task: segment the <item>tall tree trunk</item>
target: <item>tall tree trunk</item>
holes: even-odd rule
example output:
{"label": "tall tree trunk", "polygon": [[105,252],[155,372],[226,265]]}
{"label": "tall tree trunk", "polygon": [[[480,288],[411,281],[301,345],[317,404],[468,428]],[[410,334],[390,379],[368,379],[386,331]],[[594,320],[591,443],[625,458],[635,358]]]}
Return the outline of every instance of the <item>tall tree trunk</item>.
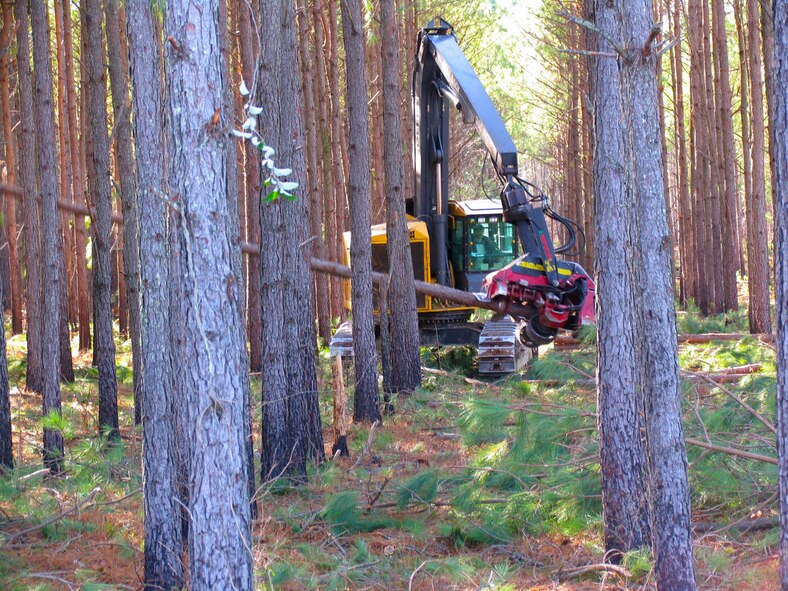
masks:
{"label": "tall tree trunk", "polygon": [[169,332],[169,268],[167,244],[167,204],[161,196],[167,194],[165,174],[164,122],[162,96],[160,40],[156,32],[151,6],[149,0],[127,0],[127,24],[134,113],[146,113],[145,117],[134,117],[134,139],[136,148],[137,202],[139,210],[140,294],[145,313],[140,316],[141,357],[135,371],[141,373],[145,517],[144,559],[146,591],[157,589],[170,591],[182,588],[184,575],[181,554],[181,507],[178,502],[178,465],[176,429],[174,413],[174,391],[170,386],[172,379]]}
{"label": "tall tree trunk", "polygon": [[[69,144],[72,157],[73,183],[73,197],[76,204],[85,206],[86,202],[85,180],[86,176],[84,147],[78,142],[77,105],[78,101],[75,80],[71,18],[71,0],[62,0],[64,9],[64,39],[67,98],[67,110],[69,122]],[[74,242],[76,251],[76,275],[79,336],[79,350],[87,350],[91,347],[90,315],[90,299],[88,289],[86,249],[85,215],[75,214]]]}
{"label": "tall tree trunk", "polygon": [[[241,251],[241,223],[240,208],[244,202],[243,193],[239,182],[243,177],[238,173],[242,171],[242,162],[239,168],[238,150],[235,141],[228,141],[225,146],[227,162],[226,172],[228,217],[227,227],[231,248],[231,262],[234,273],[233,282],[239,286],[236,304],[241,321],[238,326],[239,330],[240,354],[239,364],[243,368],[248,367],[249,357],[247,350],[247,334],[245,318],[246,306],[246,293],[243,269],[244,260]],[[241,371],[240,376],[243,395],[243,438],[245,447],[247,488],[249,498],[252,520],[259,516],[255,493],[254,449],[253,445],[250,379],[248,371]],[[219,21],[226,24],[219,29],[219,38],[222,51],[222,86],[224,90],[224,110],[229,113],[234,110],[236,94],[233,90],[230,68],[232,46],[229,37],[227,0],[220,0],[219,9]]]}
{"label": "tall tree trunk", "polygon": [[747,18],[750,84],[752,112],[752,178],[750,211],[751,215],[747,222],[751,227],[751,240],[748,244],[749,310],[750,330],[753,334],[771,332],[771,324],[769,298],[769,270],[765,191],[765,130],[763,95],[763,78],[760,45],[758,0],[747,0]]}
{"label": "tall tree trunk", "polygon": [[421,384],[421,375],[419,349],[419,330],[416,299],[413,285],[414,273],[409,240],[409,233],[405,215],[404,177],[402,147],[403,143],[399,107],[399,37],[395,14],[394,0],[381,0],[382,79],[384,152],[385,166],[385,188],[387,215],[387,250],[390,276],[388,300],[391,323],[391,347],[390,351],[392,374],[388,384],[394,392],[411,391]]}
{"label": "tall tree trunk", "polygon": [[750,222],[753,215],[752,210],[752,170],[749,101],[749,61],[747,57],[744,20],[741,0],[734,0],[734,14],[736,25],[739,53],[740,73],[740,97],[741,105],[740,109],[742,140],[743,184],[744,209],[745,213],[743,242],[747,247],[747,263],[743,274],[748,275],[750,252],[750,248],[754,241],[752,236],[753,226]]}
{"label": "tall tree trunk", "polygon": [[346,83],[347,88],[346,105],[348,113],[349,131],[348,154],[349,158],[348,193],[351,223],[352,312],[355,380],[354,407],[354,420],[358,422],[372,422],[381,420],[377,374],[372,295],[372,260],[370,239],[370,155],[367,110],[366,79],[363,21],[360,0],[350,0],[341,3],[343,40],[345,49]]}
{"label": "tall tree trunk", "polygon": [[[598,341],[597,346],[598,420],[606,551],[619,561],[623,552],[650,545],[650,537],[645,452],[641,436],[642,424],[642,401],[638,387],[633,314],[624,312],[630,310],[635,291],[629,265],[632,215],[631,172],[623,166],[625,130],[618,75],[619,65],[611,58],[599,57],[594,59],[592,98],[595,108],[594,192],[595,196],[596,265]],[[619,39],[621,35],[620,15],[606,0],[595,0],[594,22],[612,38]],[[611,51],[609,44],[600,39],[597,50]]]}
{"label": "tall tree trunk", "polygon": [[[318,156],[321,167],[322,202],[317,212],[313,212],[313,217],[323,221],[325,239],[322,246],[324,252],[329,253],[329,257],[333,257],[333,248],[337,241],[336,198],[336,185],[334,178],[339,174],[332,159],[331,132],[330,126],[331,110],[331,99],[328,88],[327,55],[329,51],[324,30],[323,13],[324,2],[311,1],[311,12],[315,38],[314,49],[317,83],[314,88],[315,102],[319,109],[318,144]],[[317,280],[316,288],[324,293],[318,295],[318,315],[326,314],[329,321],[341,315],[342,303],[341,297],[342,283],[335,277],[324,277]],[[320,297],[325,298],[326,302],[321,304]],[[324,307],[320,313],[320,305]]]}
{"label": "tall tree trunk", "polygon": [[194,443],[188,457],[190,530],[189,541],[190,588],[196,591],[229,587],[241,591],[252,590],[252,558],[249,549],[251,544],[244,414],[243,373],[248,369],[239,362],[245,354],[240,337],[242,320],[237,303],[243,288],[235,278],[240,269],[234,269],[228,209],[226,126],[232,124],[229,115],[220,113],[225,101],[219,28],[226,25],[217,0],[202,3],[199,8],[187,0],[172,0],[167,3],[165,27],[170,39],[166,50],[168,135],[167,160],[170,194],[178,197],[176,233],[181,249],[178,277],[184,298],[180,303],[184,322],[182,336],[183,371],[178,374],[188,407],[185,435]]}
{"label": "tall tree trunk", "polygon": [[[60,172],[60,190],[61,200],[71,204],[73,200],[72,190],[73,182],[73,174],[72,161],[68,139],[69,135],[69,127],[67,114],[66,95],[65,49],[63,43],[63,36],[64,18],[62,5],[57,0],[54,4],[55,20],[55,37],[57,61],[57,118]],[[66,311],[66,328],[77,316],[76,301],[68,295],[75,292],[73,280],[74,262],[74,251],[72,242],[71,221],[73,216],[69,211],[61,210],[65,280],[64,284]],[[67,348],[70,354],[70,328],[67,328],[68,340]]]}
{"label": "tall tree trunk", "polygon": [[[334,239],[329,246],[333,260],[342,261],[342,238],[345,227],[345,214],[347,206],[347,163],[344,150],[341,109],[339,52],[338,48],[339,44],[337,18],[337,2],[328,2],[328,18],[321,18],[329,45],[329,89],[331,116],[331,139],[332,161],[335,172],[334,176],[333,199],[325,215],[334,222],[329,228]],[[337,315],[343,322],[346,316],[343,284],[335,279],[332,288],[332,313]]]}
{"label": "tall tree trunk", "polygon": [[91,155],[95,173],[94,202],[95,213],[91,225],[94,237],[93,258],[94,307],[95,311],[94,328],[96,343],[96,356],[94,360],[99,372],[99,431],[112,438],[118,437],[117,383],[116,379],[111,286],[111,215],[112,211],[110,182],[109,145],[107,127],[105,76],[106,72],[103,49],[101,0],[85,0],[83,6],[83,16],[86,20],[89,109],[92,145]]}
{"label": "tall tree trunk", "polygon": [[32,73],[30,67],[30,49],[28,9],[27,1],[18,1],[14,6],[17,25],[17,59],[20,113],[19,174],[21,187],[25,193],[24,200],[24,241],[27,276],[27,355],[26,388],[36,392],[43,392],[42,328],[43,322],[42,314],[41,253],[41,228],[36,177],[36,134],[34,114]]}
{"label": "tall tree trunk", "polygon": [[[310,206],[310,237],[313,256],[320,257],[325,248],[322,225],[322,207],[320,185],[320,177],[321,171],[318,156],[318,115],[315,101],[314,88],[316,84],[311,53],[309,49],[309,35],[308,12],[305,0],[298,0],[296,4],[298,15],[298,34],[304,109],[304,116],[306,147],[306,163],[308,186],[306,187]],[[317,317],[318,333],[327,343],[330,339],[329,290],[321,288],[324,277],[316,277],[315,302]]]}
{"label": "tall tree trunk", "polygon": [[[123,65],[126,60],[121,43],[122,30],[120,24],[118,0],[106,0],[105,6],[106,20],[106,39],[109,58],[109,69],[114,121],[114,140],[117,157],[117,173],[120,189],[123,219],[122,236],[122,250],[123,272],[128,309],[129,326],[132,348],[132,357],[135,368],[141,363],[140,338],[140,270],[137,210],[137,190],[132,145],[128,81],[125,73],[128,69]],[[134,414],[135,424],[141,423],[141,372],[134,370]]]}
{"label": "tall tree trunk", "polygon": [[[774,169],[773,187],[775,203],[775,281],[777,316],[777,414],[778,484],[781,528],[780,543],[780,581],[782,591],[788,590],[788,147],[783,140],[772,145]],[[788,4],[779,0],[773,2],[773,41],[772,78],[774,103],[772,111],[774,115],[770,122],[774,137],[785,138],[788,133]]]}
{"label": "tall tree trunk", "polygon": [[[247,322],[250,346],[249,350],[250,364],[253,371],[260,371],[262,367],[262,354],[260,290],[260,268],[257,260],[249,259],[247,271],[247,301],[248,317]],[[261,184],[259,161],[259,151],[248,141],[245,146],[246,154],[246,203],[247,241],[260,243],[260,230],[259,203]],[[250,4],[242,0],[239,7],[239,44],[243,78],[248,85],[252,85],[259,53],[257,31],[252,27],[253,7],[260,3],[254,2]]]}
{"label": "tall tree trunk", "polygon": [[704,132],[707,184],[705,192],[707,203],[706,209],[708,215],[707,226],[710,239],[709,244],[712,250],[706,251],[712,255],[707,257],[705,263],[713,272],[706,278],[714,283],[714,296],[711,302],[711,307],[715,313],[720,313],[724,310],[723,301],[723,276],[726,271],[723,267],[722,226],[722,205],[724,180],[718,164],[722,156],[718,149],[716,119],[716,86],[713,80],[713,73],[711,47],[711,19],[707,0],[700,0],[700,10],[702,14],[702,70],[705,82],[705,94],[699,98],[704,109],[705,133]]}
{"label": "tall tree trunk", "polygon": [[[2,102],[2,118],[7,174],[7,183],[16,186],[16,154],[11,116],[9,81],[12,73],[10,44],[12,39],[13,23],[12,5],[4,1],[2,8],[3,20],[2,40],[0,38],[0,47],[4,48],[0,62],[0,102]],[[16,198],[8,196],[5,200],[5,224],[7,232],[10,280],[12,323],[12,335],[21,334],[23,329],[22,322],[22,301],[20,287],[21,277],[19,269],[16,222]]]}
{"label": "tall tree trunk", "polygon": [[[43,340],[42,356],[43,370],[43,415],[61,415],[60,379],[60,343],[59,338],[61,318],[60,294],[63,280],[60,263],[59,215],[57,209],[58,194],[53,92],[47,7],[44,2],[30,2],[32,31],[35,81],[34,102],[37,126],[36,141],[42,201],[42,240],[43,262],[42,280],[43,288],[42,332]],[[45,427],[43,435],[43,450],[44,464],[54,474],[61,473],[63,466],[63,434],[58,430]],[[24,7],[16,12],[21,28],[23,22],[20,17]],[[22,6],[27,3],[23,0],[17,3]]]}
{"label": "tall tree trunk", "polygon": [[663,187],[654,44],[650,34],[653,24],[650,0],[622,2],[623,43],[629,52],[621,70],[622,97],[627,128],[626,147],[627,160],[633,167],[633,263],[635,284],[640,288],[639,297],[635,299],[635,346],[638,353],[639,381],[645,405],[646,445],[650,468],[652,545],[655,558],[655,574],[658,588],[674,591],[694,591],[695,587],[690,525],[690,502],[681,412],[681,394],[668,234]]}
{"label": "tall tree trunk", "polygon": [[712,11],[714,50],[717,79],[715,86],[717,90],[717,118],[721,124],[721,146],[719,162],[724,190],[722,203],[723,215],[723,230],[722,235],[723,245],[723,304],[725,310],[738,310],[738,299],[736,273],[738,254],[736,248],[736,188],[735,171],[736,163],[734,139],[732,107],[732,95],[729,76],[729,63],[725,17],[725,9],[723,0],[712,0]]}
{"label": "tall tree trunk", "polygon": [[697,292],[694,297],[702,313],[708,313],[714,302],[714,282],[711,276],[714,272],[705,264],[709,257],[713,257],[714,250],[712,234],[709,230],[707,222],[711,217],[708,200],[704,196],[711,192],[708,171],[706,103],[707,98],[703,71],[702,12],[699,0],[689,0],[687,21],[690,50],[691,120],[692,170],[692,192],[694,217],[695,251],[708,253],[706,257],[695,257],[695,270]]}
{"label": "tall tree trunk", "polygon": [[309,244],[309,200],[305,181],[307,176],[301,101],[303,96],[299,74],[296,32],[291,24],[295,17],[293,4],[266,0],[262,5],[262,13],[270,16],[262,22],[262,61],[258,74],[256,100],[265,112],[265,139],[277,149],[277,162],[292,169],[292,177],[300,183],[298,198],[294,202],[281,198],[271,205],[260,198],[260,216],[268,221],[261,229],[265,243],[273,246],[263,250],[261,258],[264,366],[263,371],[263,438],[262,477],[267,480],[279,476],[286,471],[297,481],[306,480],[306,460],[323,461],[323,447],[318,408],[315,362],[316,344],[314,329],[314,280],[307,262],[312,250]]}
{"label": "tall tree trunk", "polygon": [[[675,128],[675,141],[677,146],[678,176],[678,213],[679,231],[681,238],[679,244],[681,271],[681,302],[685,305],[695,292],[695,264],[694,231],[692,223],[692,204],[689,188],[689,173],[687,163],[687,153],[684,102],[682,44],[677,42],[672,52],[672,78],[674,82]],[[676,1],[673,16],[673,33],[676,38],[681,37],[681,16],[679,3]]]}

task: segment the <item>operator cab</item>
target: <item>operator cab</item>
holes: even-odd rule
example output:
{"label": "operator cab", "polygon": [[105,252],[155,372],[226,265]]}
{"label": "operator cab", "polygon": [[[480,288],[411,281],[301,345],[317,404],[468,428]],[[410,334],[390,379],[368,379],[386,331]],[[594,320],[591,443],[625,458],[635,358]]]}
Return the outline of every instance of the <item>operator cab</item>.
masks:
{"label": "operator cab", "polygon": [[482,281],[489,272],[497,270],[514,260],[518,254],[518,246],[514,226],[504,221],[500,202],[488,199],[458,202],[451,201],[449,205],[449,258],[451,262],[455,288],[478,293],[481,289]]}

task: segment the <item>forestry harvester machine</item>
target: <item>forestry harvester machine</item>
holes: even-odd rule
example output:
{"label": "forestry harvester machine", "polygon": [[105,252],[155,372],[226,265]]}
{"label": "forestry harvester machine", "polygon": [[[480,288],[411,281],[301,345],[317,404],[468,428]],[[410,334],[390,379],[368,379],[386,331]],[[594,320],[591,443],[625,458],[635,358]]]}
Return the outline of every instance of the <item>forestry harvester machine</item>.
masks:
{"label": "forestry harvester machine", "polygon": [[[438,16],[419,32],[412,91],[414,126],[413,146],[415,193],[407,202],[409,234],[415,279],[473,293],[479,302],[496,302],[499,313],[486,323],[470,322],[474,307],[460,306],[448,300],[417,293],[421,343],[425,345],[470,345],[478,348],[478,369],[480,374],[501,375],[518,371],[530,358],[531,349],[551,343],[559,330],[577,331],[584,322],[593,322],[595,285],[581,265],[559,259],[557,255],[570,251],[576,242],[576,225],[551,209],[549,199],[538,188],[518,176],[517,151],[501,117],[459,46],[451,25]],[[453,201],[449,199],[449,111],[458,110],[465,124],[474,123],[501,182],[500,200]],[[373,270],[388,272],[385,223],[371,228]],[[342,325],[331,341],[332,354],[352,355],[352,335],[349,321]],[[567,229],[568,243],[555,248],[547,223],[548,217]],[[345,264],[350,264],[349,248],[350,236],[345,234]],[[345,289],[346,306],[350,309],[349,280]]]}

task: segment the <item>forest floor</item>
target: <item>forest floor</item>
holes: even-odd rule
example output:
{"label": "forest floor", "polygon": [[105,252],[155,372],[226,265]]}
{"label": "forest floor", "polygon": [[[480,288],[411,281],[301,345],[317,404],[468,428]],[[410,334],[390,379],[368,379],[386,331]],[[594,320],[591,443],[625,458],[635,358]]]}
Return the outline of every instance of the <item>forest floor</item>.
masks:
{"label": "forest floor", "polygon": [[[254,525],[256,575],[260,589],[565,590],[654,589],[650,553],[629,553],[616,573],[599,570],[604,557],[595,420],[594,343],[542,351],[525,375],[486,384],[473,379],[473,355],[465,350],[423,352],[424,364],[440,370],[426,373],[423,389],[394,401],[396,412],[371,434],[368,426],[352,426],[349,438],[352,455],[311,469],[309,485],[294,488],[281,481],[257,491],[261,517]],[[108,450],[97,436],[97,375],[86,352],[75,358],[77,381],[63,387],[63,419],[57,425],[66,437],[68,473],[64,478],[50,479],[42,471],[38,448],[41,438],[40,397],[24,391],[24,336],[9,338],[8,350],[15,446],[21,462],[13,473],[0,478],[0,588],[12,591],[24,589],[139,589],[143,571],[140,431],[134,428],[129,343],[118,343],[122,445]],[[767,344],[749,339],[680,345],[681,369],[716,376],[720,370],[750,366],[749,373],[715,386],[705,378],[685,374],[684,411],[688,448],[699,589],[748,591],[777,589],[776,468],[772,464],[735,455],[742,452],[774,458],[774,350]],[[680,315],[679,333],[743,332],[747,313],[701,320],[693,313]],[[327,450],[332,443],[331,379],[327,351],[320,352],[321,401]],[[253,375],[252,385],[259,417],[260,381]],[[702,444],[726,448],[723,453]]]}

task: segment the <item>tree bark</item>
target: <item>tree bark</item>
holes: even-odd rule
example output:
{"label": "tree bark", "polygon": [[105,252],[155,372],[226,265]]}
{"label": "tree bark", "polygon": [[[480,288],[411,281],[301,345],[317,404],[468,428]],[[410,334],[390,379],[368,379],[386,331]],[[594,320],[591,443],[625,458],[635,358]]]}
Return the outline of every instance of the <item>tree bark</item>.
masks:
{"label": "tree bark", "polygon": [[[262,367],[262,354],[260,290],[260,270],[255,261],[250,261],[247,268],[247,303],[248,317],[247,322],[249,338],[249,357],[252,371],[260,371]],[[259,199],[261,190],[261,182],[259,164],[259,151],[248,141],[245,146],[246,154],[246,218],[247,240],[254,242],[260,239]],[[259,3],[253,2],[249,5],[242,0],[239,7],[239,44],[243,78],[249,86],[253,84],[259,51],[257,34],[252,25],[253,7]]]}
{"label": "tree bark", "polygon": [[[684,102],[682,44],[677,42],[672,52],[672,76],[674,83],[675,125],[675,140],[677,147],[678,181],[678,225],[681,238],[679,242],[681,273],[681,285],[680,296],[682,304],[686,305],[696,291],[695,280],[695,266],[694,229],[692,223],[692,204],[689,188],[689,173],[687,163],[687,153]],[[673,16],[673,33],[676,38],[681,37],[681,14],[679,4],[676,1]]]}
{"label": "tree bark", "polygon": [[91,155],[95,173],[94,200],[95,215],[92,220],[94,243],[93,249],[94,319],[94,330],[96,343],[94,363],[98,366],[99,378],[99,432],[113,438],[118,438],[117,380],[116,381],[111,282],[111,217],[112,213],[105,80],[106,72],[103,49],[101,0],[85,0],[83,6],[83,16],[86,20],[89,109],[92,146]]}
{"label": "tree bark", "polygon": [[[633,215],[631,184],[632,179],[625,160],[624,144],[625,132],[617,63],[610,58],[598,57],[594,61],[592,97],[595,108],[595,151],[594,155],[595,207],[597,307],[597,345],[598,421],[606,552],[619,561],[624,552],[650,545],[650,536],[645,453],[641,437],[642,423],[642,399],[638,387],[633,314],[627,313],[635,297],[629,260],[632,237],[630,231]],[[621,37],[620,15],[606,0],[595,0],[594,23],[615,40]],[[595,50],[608,52],[612,49],[607,42],[600,39]]]}
{"label": "tree bark", "polygon": [[639,289],[639,297],[634,299],[635,325],[635,346],[638,353],[639,381],[645,406],[646,446],[650,468],[652,545],[655,558],[655,574],[658,587],[678,591],[695,589],[690,523],[690,503],[681,413],[681,396],[671,273],[668,231],[663,190],[660,136],[657,108],[657,82],[655,74],[655,50],[653,42],[644,46],[653,26],[650,0],[622,2],[623,43],[628,50],[628,57],[621,68],[621,83],[626,125],[626,156],[633,173],[633,256],[634,280]]}
{"label": "tree bark", "polygon": [[[123,272],[128,310],[129,330],[132,347],[132,357],[135,367],[141,364],[140,337],[140,268],[137,211],[137,190],[132,145],[128,80],[125,73],[127,69],[124,65],[126,58],[123,54],[118,0],[106,0],[105,6],[106,18],[106,37],[109,60],[109,69],[114,121],[114,140],[117,157],[117,170],[124,223],[122,229],[122,250]],[[135,424],[141,424],[141,372],[134,371],[134,414]]]}
{"label": "tree bark", "polygon": [[266,0],[262,5],[262,13],[270,16],[262,21],[261,39],[263,43],[256,98],[265,115],[264,130],[266,141],[277,149],[277,164],[292,168],[292,178],[300,183],[298,198],[294,202],[282,198],[270,204],[259,197],[260,217],[268,222],[261,227],[263,243],[270,246],[262,249],[261,259],[263,330],[263,433],[262,478],[267,481],[286,473],[298,483],[306,480],[306,459],[322,461],[324,454],[318,407],[315,363],[316,343],[314,328],[314,279],[309,269],[309,199],[307,189],[306,157],[302,148],[305,142],[301,82],[299,72],[296,33],[291,24],[295,17],[293,4]]}
{"label": "tree bark", "polygon": [[414,275],[405,210],[404,177],[402,147],[403,143],[399,107],[399,37],[395,14],[394,0],[381,0],[381,13],[383,121],[385,172],[385,187],[387,218],[387,250],[390,276],[388,300],[391,324],[391,360],[392,374],[389,383],[393,392],[412,391],[421,384],[419,345],[419,330],[416,298],[413,284]]}
{"label": "tree bark", "polygon": [[162,97],[160,41],[154,26],[154,18],[149,0],[127,0],[127,25],[134,114],[146,114],[134,118],[134,139],[136,148],[137,200],[139,211],[139,235],[141,304],[145,305],[140,324],[141,355],[135,373],[140,372],[143,439],[145,533],[144,543],[145,591],[157,589],[170,591],[182,588],[184,575],[181,554],[181,508],[178,502],[178,461],[173,389],[169,339],[169,269],[167,245],[167,204],[163,196],[167,194],[165,175],[164,123]]}
{"label": "tree bark", "polygon": [[769,270],[765,191],[765,130],[763,95],[763,78],[760,45],[758,0],[747,0],[747,22],[750,83],[752,114],[752,178],[750,212],[748,223],[751,227],[750,234],[751,240],[748,244],[748,265],[749,311],[750,329],[752,333],[771,332],[770,304],[769,299]]}
{"label": "tree bark", "polygon": [[42,328],[43,320],[42,316],[41,253],[41,228],[36,177],[36,144],[34,114],[32,73],[30,67],[30,49],[28,9],[27,1],[15,2],[14,8],[17,24],[17,60],[20,110],[19,177],[21,187],[24,192],[24,241],[27,277],[27,355],[26,388],[39,393],[43,392]]}
{"label": "tree bark", "polygon": [[[12,4],[3,1],[2,9],[3,15],[3,23],[2,38],[0,42],[3,51],[0,67],[3,71],[0,75],[0,102],[2,102],[2,119],[6,161],[7,183],[12,186],[16,186],[16,154],[11,114],[9,83],[12,70],[10,56],[10,48],[14,24],[13,23]],[[21,277],[19,267],[19,258],[17,244],[16,213],[16,200],[8,197],[5,201],[5,224],[7,233],[10,279],[12,335],[21,334],[23,329],[22,322],[22,303],[20,287]]]}
{"label": "tree bark", "polygon": [[168,1],[164,25],[169,38],[166,50],[168,135],[167,161],[169,192],[175,204],[178,222],[174,231],[180,250],[178,276],[183,299],[179,302],[182,315],[182,370],[178,374],[187,409],[184,435],[194,443],[187,459],[189,467],[189,558],[190,588],[196,591],[223,588],[252,590],[251,519],[248,491],[246,443],[244,436],[244,410],[243,375],[246,371],[244,344],[240,340],[242,320],[238,305],[242,287],[236,279],[229,226],[227,171],[228,148],[225,127],[231,124],[229,114],[221,114],[225,103],[220,27],[225,26],[218,0],[201,3],[199,7],[187,0]]}
{"label": "tree bark", "polygon": [[355,383],[354,404],[354,420],[358,422],[372,422],[381,420],[377,374],[377,365],[374,330],[371,276],[372,268],[371,244],[369,239],[370,227],[370,156],[367,107],[363,20],[360,0],[350,0],[341,3],[343,40],[345,49],[346,83],[347,88],[346,103],[349,124],[348,151],[349,162],[348,193],[351,222],[352,311]]}
{"label": "tree bark", "polygon": [[[788,590],[788,148],[782,140],[772,145],[774,170],[773,188],[775,203],[775,281],[777,316],[777,425],[778,483],[781,531],[780,536],[780,582],[782,591]],[[774,93],[773,118],[770,122],[774,137],[784,138],[788,132],[788,4],[779,0],[773,2],[773,40],[772,81]]]}
{"label": "tree bark", "polygon": [[[70,0],[63,0],[64,12],[64,39],[67,98],[67,110],[69,122],[69,145],[72,156],[73,184],[72,194],[76,205],[86,205],[86,172],[84,151],[78,140],[77,107],[78,99],[76,90],[71,22]],[[76,214],[74,224],[74,241],[76,252],[76,268],[77,302],[79,333],[79,350],[87,350],[91,347],[90,315],[90,299],[88,289],[86,249],[85,215]]]}
{"label": "tree bark", "polygon": [[[43,415],[52,414],[61,415],[60,379],[60,343],[59,338],[61,318],[60,294],[63,280],[60,263],[59,215],[57,209],[58,194],[53,92],[47,7],[44,2],[30,2],[35,79],[34,102],[37,126],[36,139],[39,175],[42,200],[42,240],[43,262],[42,279],[43,289],[42,332],[43,342],[42,353],[43,375]],[[44,464],[54,474],[59,474],[63,467],[63,437],[61,431],[51,428],[43,428],[43,450]],[[18,19],[23,8],[17,12]],[[27,4],[24,0],[17,4]]]}
{"label": "tree bark", "polygon": [[721,146],[719,162],[724,189],[722,202],[723,218],[722,244],[723,248],[723,306],[725,310],[738,310],[738,297],[736,275],[738,253],[736,249],[736,188],[735,171],[736,163],[734,139],[732,107],[732,94],[729,76],[729,61],[725,20],[725,9],[723,0],[712,0],[713,40],[717,80],[715,86],[717,90],[717,118],[721,124]]}

